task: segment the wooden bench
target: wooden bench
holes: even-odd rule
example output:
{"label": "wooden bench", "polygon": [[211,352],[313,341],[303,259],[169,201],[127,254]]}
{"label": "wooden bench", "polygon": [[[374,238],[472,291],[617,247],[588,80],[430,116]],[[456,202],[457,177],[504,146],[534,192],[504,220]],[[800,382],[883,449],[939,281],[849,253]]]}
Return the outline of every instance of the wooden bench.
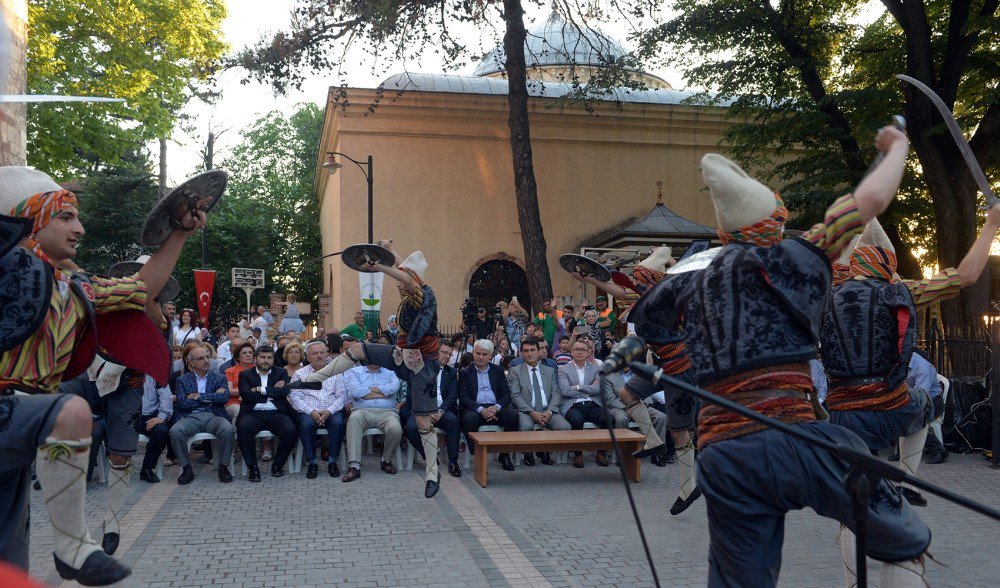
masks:
{"label": "wooden bench", "polygon": [[[487,487],[487,457],[489,453],[537,452],[570,451],[613,450],[613,445],[608,431],[602,429],[592,430],[499,432],[472,432],[468,434],[475,444],[474,478],[483,487]],[[626,474],[633,482],[640,482],[640,461],[632,457],[632,453],[639,450],[645,442],[645,436],[629,429],[615,429],[615,436],[619,445]]]}

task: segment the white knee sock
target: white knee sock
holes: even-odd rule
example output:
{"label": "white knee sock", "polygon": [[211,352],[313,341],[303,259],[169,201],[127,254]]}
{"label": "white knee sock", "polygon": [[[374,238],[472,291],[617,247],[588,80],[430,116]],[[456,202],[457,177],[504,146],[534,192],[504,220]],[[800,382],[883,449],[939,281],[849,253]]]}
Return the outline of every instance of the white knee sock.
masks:
{"label": "white knee sock", "polygon": [[421,430],[420,434],[425,457],[425,481],[438,481],[438,477],[439,473],[437,460],[438,448],[438,443],[437,434],[432,426],[428,431]]}
{"label": "white knee sock", "polygon": [[879,576],[879,586],[882,588],[925,588],[930,585],[924,580],[924,566],[922,558],[915,561],[909,561],[890,563],[883,563]]}
{"label": "white knee sock", "polygon": [[692,443],[688,441],[689,442],[677,448],[677,461],[679,466],[680,486],[679,496],[682,500],[686,500],[694,491],[697,486],[694,474],[695,451]]}
{"label": "white knee sock", "polygon": [[653,427],[647,406],[642,402],[637,402],[626,407],[626,411],[630,417],[638,426],[640,431],[645,437],[645,449],[662,445],[664,444]]}
{"label": "white knee sock", "polygon": [[[920,463],[926,438],[928,433],[928,427],[924,426],[920,431],[899,439],[900,467],[909,474],[915,476]],[[909,485],[904,484],[905,486],[910,487]]]}
{"label": "white knee sock", "polygon": [[122,504],[129,485],[130,477],[133,470],[133,465],[130,458],[125,465],[119,466],[112,463],[110,468],[108,498],[108,508],[104,518],[104,533],[120,533],[120,513],[122,509]]}
{"label": "white knee sock", "polygon": [[855,588],[857,585],[856,562],[856,547],[855,536],[846,526],[841,525],[837,540],[841,547],[845,577],[845,584],[846,588]]}
{"label": "white knee sock", "polygon": [[91,438],[68,440],[49,437],[36,453],[36,474],[41,487],[54,535],[54,553],[60,560],[74,568],[79,569],[91,554],[101,549],[88,532],[84,512],[84,501],[86,489],[85,479],[88,463]]}

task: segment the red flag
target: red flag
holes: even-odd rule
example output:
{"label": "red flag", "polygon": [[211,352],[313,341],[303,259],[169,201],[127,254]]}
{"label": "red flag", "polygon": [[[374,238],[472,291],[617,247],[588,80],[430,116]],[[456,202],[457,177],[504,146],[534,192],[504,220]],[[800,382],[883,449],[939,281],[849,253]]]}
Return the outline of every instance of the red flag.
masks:
{"label": "red flag", "polygon": [[207,327],[210,313],[215,276],[216,272],[213,270],[194,270],[195,278],[195,283],[197,295],[199,315],[202,325]]}

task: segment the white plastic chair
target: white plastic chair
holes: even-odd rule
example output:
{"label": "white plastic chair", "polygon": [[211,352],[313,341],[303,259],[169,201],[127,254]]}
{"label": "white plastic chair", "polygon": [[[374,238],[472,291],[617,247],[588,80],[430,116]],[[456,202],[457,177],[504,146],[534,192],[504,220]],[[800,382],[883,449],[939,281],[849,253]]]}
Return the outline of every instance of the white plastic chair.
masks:
{"label": "white plastic chair", "polygon": [[[378,428],[371,428],[364,430],[362,436],[362,444],[364,445],[365,441],[368,440],[368,453],[373,453],[374,441],[373,437],[376,436],[383,435],[383,431]],[[398,444],[395,451],[395,461],[397,468],[401,468],[405,465],[402,460],[402,452]]]}
{"label": "white plastic chair", "polygon": [[[99,482],[106,483],[109,481],[110,471],[110,461],[106,449],[99,451],[97,469],[98,467]],[[155,474],[161,479],[163,478],[163,465],[162,467],[163,455],[158,458]],[[150,439],[145,435],[139,433],[138,438],[139,443],[148,444]]]}
{"label": "white plastic chair", "polygon": [[[412,470],[414,461],[415,449],[411,442],[408,446],[406,465],[405,469]],[[444,435],[444,431],[436,427],[434,429],[436,435],[440,436]],[[439,442],[439,452],[441,447]]]}
{"label": "white plastic chair", "polygon": [[[490,425],[483,425],[478,428],[476,432],[502,432],[503,430],[502,426]],[[469,469],[470,465],[470,461],[471,451],[466,451],[465,458],[465,463],[464,467]]]}
{"label": "white plastic chair", "polygon": [[[290,473],[301,473],[303,461],[305,455],[304,450],[304,446],[299,439],[290,458]],[[346,450],[345,445],[342,441],[339,453],[339,464],[343,464],[347,463],[346,458]],[[330,436],[326,428],[317,430],[317,434],[321,436]],[[336,449],[331,446],[329,449],[331,453]]]}
{"label": "white plastic chair", "polygon": [[937,416],[930,424],[931,429],[937,437],[940,443],[944,443],[942,430],[942,426],[945,414],[950,386],[950,381],[940,374],[937,374],[937,378],[940,383],[942,390],[941,395],[942,401],[942,405],[945,409],[942,414]]}
{"label": "white plastic chair", "polygon": [[[219,439],[215,435],[208,433],[197,433],[187,440],[187,449],[189,456],[194,442],[209,440],[207,441],[218,441]],[[235,471],[235,463],[232,454],[229,455],[229,469],[231,473]],[[218,460],[213,460],[213,463],[218,464]]]}

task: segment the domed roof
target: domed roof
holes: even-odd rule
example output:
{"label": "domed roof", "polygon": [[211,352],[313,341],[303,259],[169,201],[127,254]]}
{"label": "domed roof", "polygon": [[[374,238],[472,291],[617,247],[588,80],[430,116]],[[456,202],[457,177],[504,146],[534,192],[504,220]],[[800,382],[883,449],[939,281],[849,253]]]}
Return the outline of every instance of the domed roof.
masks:
{"label": "domed roof", "polygon": [[[624,48],[615,41],[599,32],[566,22],[558,12],[553,11],[543,25],[528,30],[525,45],[525,54],[528,69],[556,66],[580,66],[605,67],[628,54]],[[502,44],[483,56],[474,73],[475,76],[488,76],[503,72],[506,57],[504,48]]]}

